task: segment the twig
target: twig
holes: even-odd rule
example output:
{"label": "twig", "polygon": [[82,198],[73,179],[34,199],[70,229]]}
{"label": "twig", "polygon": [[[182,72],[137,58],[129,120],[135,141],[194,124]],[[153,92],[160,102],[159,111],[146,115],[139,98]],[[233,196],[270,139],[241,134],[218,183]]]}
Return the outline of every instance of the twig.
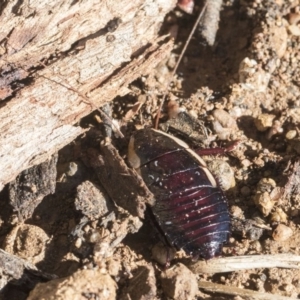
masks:
{"label": "twig", "polygon": [[198,17],[190,33],[182,50],[175,66],[171,74],[167,83],[166,88],[164,93],[159,107],[157,116],[155,122],[155,127],[157,130],[160,114],[160,112],[163,106],[166,96],[168,87],[173,79],[174,76],[186,50],[195,31],[206,9],[207,5],[207,3],[206,2]]}
{"label": "twig", "polygon": [[203,282],[199,281],[198,285],[200,289],[202,289],[208,292],[219,293],[229,295],[239,296],[243,298],[243,299],[252,300],[291,300],[295,298],[293,298],[265,293],[234,287],[208,282]]}
{"label": "twig", "polygon": [[220,17],[220,11],[222,4],[222,0],[216,0],[212,1],[210,0],[206,0],[205,3],[207,4],[207,8],[203,18],[203,22],[201,24],[201,34],[206,41],[207,41],[208,45],[213,46],[218,28],[219,21]]}
{"label": "twig", "polygon": [[289,268],[300,269],[300,256],[292,254],[275,254],[273,255],[258,255],[240,256],[221,258],[216,258],[211,260],[205,261],[199,261],[192,263],[188,266],[195,274],[204,273],[211,273],[209,274],[230,272],[249,269],[262,268],[272,268],[276,267],[281,268]]}

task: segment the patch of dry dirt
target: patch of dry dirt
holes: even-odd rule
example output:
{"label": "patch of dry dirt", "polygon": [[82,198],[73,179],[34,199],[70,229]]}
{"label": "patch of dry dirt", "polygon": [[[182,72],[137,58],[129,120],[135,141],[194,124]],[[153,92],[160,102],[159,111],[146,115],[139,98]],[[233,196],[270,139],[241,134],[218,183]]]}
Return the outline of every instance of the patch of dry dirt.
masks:
{"label": "patch of dry dirt", "polygon": [[[7,257],[1,259],[1,299],[35,299],[166,299],[171,296],[177,299],[243,299],[233,295],[226,296],[197,289],[198,280],[287,297],[300,298],[300,269],[280,268],[261,268],[217,274],[193,274],[187,267],[192,260],[179,251],[171,262],[171,268],[166,270],[152,259],[151,249],[161,240],[150,217],[143,218],[146,204],[153,204],[153,199],[146,186],[125,163],[128,142],[132,132],[146,125],[152,125],[169,76],[200,8],[196,2],[195,15],[188,15],[178,10],[167,16],[164,31],[178,30],[174,52],[168,60],[161,63],[150,77],[141,79],[131,85],[132,95],[114,101],[111,106],[113,118],[119,121],[125,139],[113,137],[112,143],[118,151],[106,145],[103,124],[97,122],[94,114],[81,121],[81,126],[91,128],[86,134],[59,152],[57,170],[53,170],[53,158],[38,169],[28,170],[0,193],[0,241],[2,249],[17,256],[23,273],[11,272],[5,264]],[[300,2],[275,0],[237,1],[223,2],[215,45],[211,47],[206,45],[199,32],[195,34],[173,81],[167,98],[204,123],[210,135],[210,146],[224,146],[238,140],[238,146],[224,157],[233,171],[235,185],[230,180],[229,189],[225,192],[234,221],[233,232],[228,244],[223,246],[223,257],[288,253],[300,255],[300,199],[299,195],[300,113],[300,34],[299,19]],[[55,184],[55,172],[57,172],[55,193],[48,195]],[[162,122],[166,119],[167,105],[163,110]],[[41,185],[42,178],[49,178],[47,184]],[[39,271],[26,264],[23,260],[35,265]]]}

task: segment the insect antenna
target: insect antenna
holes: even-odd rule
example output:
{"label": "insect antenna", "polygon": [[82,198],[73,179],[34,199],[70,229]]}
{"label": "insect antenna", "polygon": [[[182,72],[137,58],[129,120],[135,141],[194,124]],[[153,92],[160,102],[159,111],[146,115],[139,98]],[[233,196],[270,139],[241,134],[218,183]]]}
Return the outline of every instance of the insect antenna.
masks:
{"label": "insect antenna", "polygon": [[197,20],[196,20],[190,33],[179,56],[175,66],[167,82],[164,93],[163,94],[161,102],[159,106],[158,111],[155,122],[155,129],[158,129],[158,125],[161,111],[166,97],[168,88],[172,80],[183,57],[189,44],[192,37],[199,23],[205,12],[207,6],[207,2],[206,2],[203,7],[198,16]]}

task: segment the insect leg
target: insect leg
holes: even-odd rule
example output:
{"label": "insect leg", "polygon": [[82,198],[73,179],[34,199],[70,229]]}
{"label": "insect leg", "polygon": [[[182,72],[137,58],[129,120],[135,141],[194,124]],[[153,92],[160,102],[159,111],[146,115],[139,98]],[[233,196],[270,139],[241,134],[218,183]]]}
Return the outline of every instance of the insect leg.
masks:
{"label": "insect leg", "polygon": [[235,142],[229,146],[225,147],[208,148],[195,150],[193,151],[195,152],[200,156],[210,155],[213,156],[220,155],[224,155],[227,153],[232,151],[236,149],[240,142],[238,139],[237,141],[233,141]]}

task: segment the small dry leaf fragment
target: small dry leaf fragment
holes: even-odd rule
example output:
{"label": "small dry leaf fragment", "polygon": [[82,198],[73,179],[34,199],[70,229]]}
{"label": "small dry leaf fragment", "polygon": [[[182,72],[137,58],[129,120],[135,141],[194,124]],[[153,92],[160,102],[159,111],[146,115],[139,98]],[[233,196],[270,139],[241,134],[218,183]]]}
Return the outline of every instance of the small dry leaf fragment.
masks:
{"label": "small dry leaf fragment", "polygon": [[293,230],[289,227],[285,225],[281,224],[279,224],[275,229],[273,232],[272,236],[275,241],[285,241],[289,239],[293,234]]}

